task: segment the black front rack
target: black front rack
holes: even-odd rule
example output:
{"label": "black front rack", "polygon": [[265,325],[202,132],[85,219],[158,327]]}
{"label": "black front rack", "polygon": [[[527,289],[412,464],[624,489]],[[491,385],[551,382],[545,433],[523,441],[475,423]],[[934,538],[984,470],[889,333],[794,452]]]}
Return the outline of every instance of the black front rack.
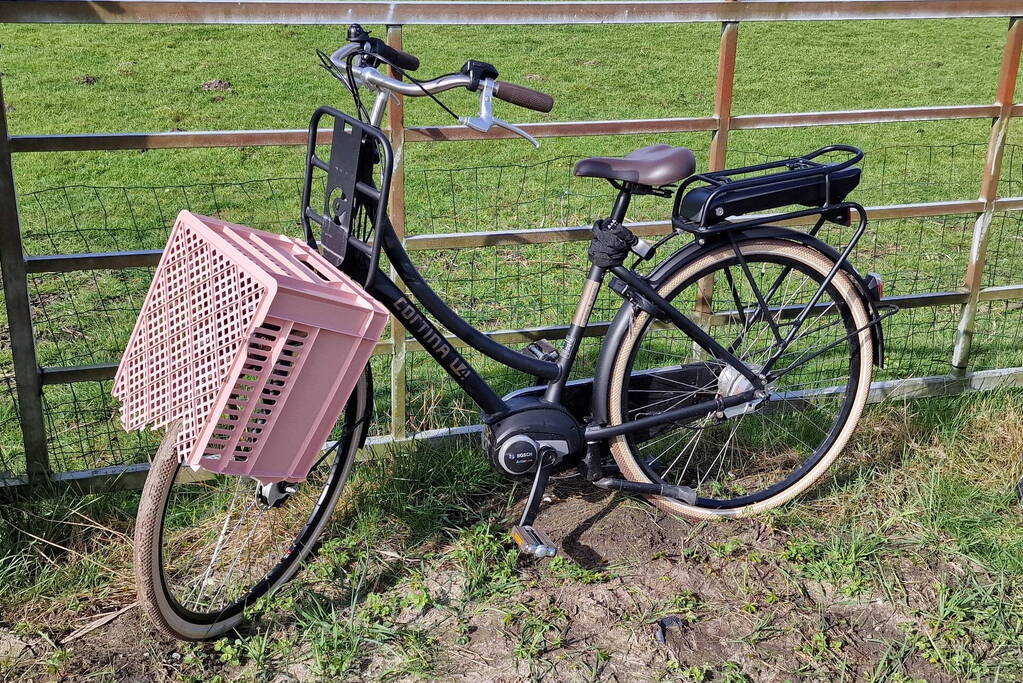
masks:
{"label": "black front rack", "polygon": [[[301,217],[307,243],[313,248],[320,247],[324,257],[334,265],[340,267],[345,258],[350,239],[357,240],[356,246],[366,251],[370,258],[368,273],[364,285],[368,290],[378,266],[381,247],[381,230],[386,224],[386,213],[393,166],[393,154],[389,141],[380,130],[328,106],[322,106],[313,114],[309,129]],[[325,161],[316,154],[320,123],[325,115],[334,119],[329,160]],[[327,173],[322,212],[311,205],[315,168]],[[319,242],[311,223],[316,223],[320,229]],[[376,174],[379,167],[379,186]]]}
{"label": "black front rack", "polygon": [[[803,156],[737,168],[694,175],[686,179],[676,192],[672,216],[673,226],[677,229],[702,234],[711,234],[753,224],[817,214],[830,218],[841,216],[844,212],[836,211],[847,196],[859,183],[862,169],[855,165],[863,159],[864,153],[855,147],[844,145],[832,145]],[[811,208],[734,222],[729,218],[794,205]],[[847,152],[850,157],[840,162],[823,163],[814,159],[833,152]]]}

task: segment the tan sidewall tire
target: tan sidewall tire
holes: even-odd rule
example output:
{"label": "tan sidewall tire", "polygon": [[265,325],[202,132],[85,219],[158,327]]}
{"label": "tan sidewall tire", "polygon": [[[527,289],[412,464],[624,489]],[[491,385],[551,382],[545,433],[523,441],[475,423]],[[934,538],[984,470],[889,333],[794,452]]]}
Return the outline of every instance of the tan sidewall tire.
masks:
{"label": "tan sidewall tire", "polygon": [[[859,335],[860,353],[860,369],[855,398],[848,418],[830,449],[807,474],[791,486],[771,498],[743,507],[719,510],[696,507],[671,498],[648,496],[650,501],[664,511],[695,520],[707,520],[747,516],[779,506],[804,492],[816,483],[846,445],[857,424],[868,396],[872,373],[873,345],[871,333],[866,327],[870,319],[858,291],[848,275],[840,271],[832,283],[848,304]],[[628,361],[650,315],[641,311],[636,316],[628,332],[619,346],[613,364],[608,402],[609,423],[614,426],[622,422],[622,387]],[[825,277],[830,271],[834,263],[818,251],[795,243],[778,240],[758,240],[741,243],[744,255],[781,255],[797,260]],[[681,269],[658,287],[658,293],[665,296],[700,271],[728,257],[732,252],[730,246],[705,254]],[[638,482],[651,482],[634,457],[625,436],[617,436],[608,441],[613,457],[626,478]]]}
{"label": "tan sidewall tire", "polygon": [[[134,565],[139,605],[159,631],[173,638],[195,641],[215,638],[236,627],[244,617],[244,613],[209,625],[190,622],[180,617],[171,606],[167,598],[161,562],[162,527],[165,508],[179,465],[175,447],[179,423],[168,428],[166,436],[152,462],[141,497],[134,534]],[[335,489],[332,500],[327,501],[328,512],[322,516],[312,537],[317,539],[330,518],[353,467],[357,446],[361,441],[361,435],[355,435],[349,448],[346,461],[339,484]],[[362,417],[370,405],[367,374],[365,371],[352,395],[360,401],[356,416]],[[270,591],[290,580],[300,568],[315,544],[309,542]],[[363,429],[369,428],[367,419]]]}

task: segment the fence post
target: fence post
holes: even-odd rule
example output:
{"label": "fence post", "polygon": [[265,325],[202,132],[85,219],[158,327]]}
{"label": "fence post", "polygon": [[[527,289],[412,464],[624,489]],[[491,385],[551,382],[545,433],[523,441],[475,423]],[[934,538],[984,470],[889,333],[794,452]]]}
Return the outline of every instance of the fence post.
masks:
{"label": "fence post", "polygon": [[[403,96],[399,94],[390,103],[388,110],[388,124],[394,156],[394,162],[389,199],[389,215],[398,238],[404,243],[405,237],[405,184],[404,161],[405,133]],[[406,377],[406,330],[392,314],[391,319],[392,352],[391,361],[390,394],[391,418],[390,432],[394,439],[406,438],[407,432],[406,402],[407,398]],[[387,25],[386,40],[388,45],[399,50],[403,50],[402,25]],[[389,67],[391,77],[400,78],[394,69]]]}
{"label": "fence post", "polygon": [[[727,145],[732,107],[739,22],[723,22],[720,35],[719,54],[715,93],[714,116],[716,120],[716,128],[712,134],[708,162],[708,170],[715,171],[725,169],[727,162]],[[694,307],[694,317],[700,326],[705,326],[713,312],[713,276],[707,276],[698,282],[697,296]],[[694,343],[694,358],[698,359],[704,357],[702,349]]]}
{"label": "fence post", "polygon": [[969,296],[963,307],[957,331],[951,366],[952,375],[964,376],[968,367],[975,330],[976,315],[979,307],[979,293],[983,283],[983,276],[994,209],[994,203],[997,197],[1004,147],[1014,102],[1015,90],[1023,44],[1023,20],[1019,17],[1011,17],[1001,62],[996,103],[1000,108],[999,115],[993,122],[988,145],[980,193],[980,198],[984,203],[983,211],[978,216],[974,228],[964,285]]}
{"label": "fence post", "polygon": [[30,483],[41,483],[48,480],[50,473],[46,439],[41,378],[36,353],[23,245],[17,204],[10,144],[2,86],[0,82],[0,264],[9,329],[27,470]]}

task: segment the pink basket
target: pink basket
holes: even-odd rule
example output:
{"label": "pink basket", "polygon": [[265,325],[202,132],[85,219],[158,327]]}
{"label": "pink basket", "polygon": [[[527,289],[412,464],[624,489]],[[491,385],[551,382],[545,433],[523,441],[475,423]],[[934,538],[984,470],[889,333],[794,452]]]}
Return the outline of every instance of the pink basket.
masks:
{"label": "pink basket", "polygon": [[387,322],[387,311],[361,287],[300,241],[181,211],[176,222],[114,380],[113,395],[122,402],[122,423],[126,429],[157,428],[181,419],[182,427],[177,445],[179,458],[194,469],[254,477],[262,482],[303,480],[323,447]]}

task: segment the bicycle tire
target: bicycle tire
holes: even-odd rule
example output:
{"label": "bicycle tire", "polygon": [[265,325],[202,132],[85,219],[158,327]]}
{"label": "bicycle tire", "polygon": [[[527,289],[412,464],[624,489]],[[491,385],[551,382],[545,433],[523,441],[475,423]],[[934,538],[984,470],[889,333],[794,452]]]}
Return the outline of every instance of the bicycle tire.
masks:
{"label": "bicycle tire", "polygon": [[[780,481],[769,494],[745,504],[729,505],[729,500],[743,501],[743,496],[725,500],[707,498],[698,490],[696,504],[665,496],[647,496],[652,503],[667,512],[694,520],[710,520],[728,517],[741,517],[765,511],[781,505],[807,490],[818,481],[846,445],[863,411],[872,378],[873,341],[869,328],[869,313],[858,290],[848,275],[840,270],[827,290],[838,301],[849,345],[850,373],[838,422],[833,425],[801,470],[794,470],[787,480]],[[628,384],[640,346],[652,323],[651,315],[638,309],[627,332],[614,352],[607,402],[609,425],[620,425],[629,411]],[[831,259],[812,248],[783,240],[761,239],[738,243],[744,257],[797,266],[822,281],[834,264]],[[696,285],[698,281],[719,271],[735,256],[731,245],[709,250],[659,278],[658,293],[668,300]],[[610,451],[622,473],[629,480],[640,482],[665,482],[651,466],[648,455],[640,453],[627,434],[609,439]]]}
{"label": "bicycle tire", "polygon": [[[174,447],[178,424],[172,425],[152,462],[141,497],[134,534],[134,565],[139,602],[143,611],[160,632],[174,638],[193,641],[215,638],[239,625],[244,618],[244,609],[293,578],[314,548],[317,540],[330,518],[351,472],[357,451],[364,441],[372,412],[372,375],[367,365],[341,415],[349,428],[343,428],[329,471],[324,472],[323,485],[308,517],[290,547],[260,580],[256,582],[227,607],[209,612],[198,612],[183,606],[169,585],[164,549],[171,495],[176,482],[185,487],[195,478],[190,468],[179,463]],[[243,480],[247,478],[218,475],[208,481]],[[314,481],[315,467],[306,482]],[[298,496],[284,500],[284,506],[292,500],[298,500]],[[254,486],[249,495],[256,495]]]}

